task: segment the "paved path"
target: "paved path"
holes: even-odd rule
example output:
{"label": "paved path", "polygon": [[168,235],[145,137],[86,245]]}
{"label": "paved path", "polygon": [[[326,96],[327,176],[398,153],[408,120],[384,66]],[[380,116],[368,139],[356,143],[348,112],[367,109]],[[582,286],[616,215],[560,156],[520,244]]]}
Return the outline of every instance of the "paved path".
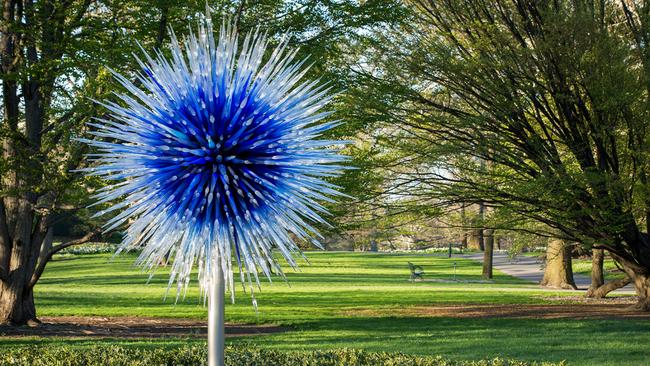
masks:
{"label": "paved path", "polygon": [[[542,264],[538,259],[534,257],[518,256],[512,259],[505,253],[494,252],[493,267],[498,270],[511,276],[536,283],[539,283],[543,277],[543,271]],[[574,274],[574,280],[577,286],[581,290],[585,290],[590,286],[591,282],[590,277],[578,274]],[[620,289],[613,291],[620,294],[627,293],[635,293],[634,287],[630,284]],[[461,255],[461,257],[476,260],[482,262],[483,258],[483,253]]]}

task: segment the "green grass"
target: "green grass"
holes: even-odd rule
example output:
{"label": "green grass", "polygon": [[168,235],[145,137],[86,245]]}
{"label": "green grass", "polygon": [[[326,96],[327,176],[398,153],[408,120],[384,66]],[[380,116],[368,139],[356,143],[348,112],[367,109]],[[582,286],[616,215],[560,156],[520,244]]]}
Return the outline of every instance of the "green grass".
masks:
{"label": "green grass", "polygon": [[[251,342],[259,346],[285,350],[340,348],[344,347],[361,348],[373,351],[396,351],[424,355],[440,355],[454,359],[472,360],[495,356],[527,360],[568,361],[570,365],[641,365],[650,357],[650,320],[499,319],[495,318],[468,319],[420,316],[398,311],[414,306],[453,304],[502,304],[509,305],[546,303],[545,296],[575,295],[575,292],[544,292],[532,285],[497,272],[493,283],[409,282],[407,262],[411,261],[424,267],[427,279],[450,280],[456,263],[456,279],[467,281],[480,280],[481,267],[479,263],[457,258],[450,259],[437,255],[335,253],[309,252],[310,266],[302,262],[300,273],[287,270],[290,287],[281,280],[262,284],[262,290],[255,293],[259,306],[257,314],[251,304],[250,297],[238,288],[235,305],[227,304],[226,312],[228,321],[247,323],[270,323],[288,326],[290,331],[267,336],[231,340],[235,343]],[[35,290],[38,316],[74,315],[181,317],[206,319],[206,309],[201,306],[196,284],[191,285],[186,297],[174,305],[175,287],[167,301],[163,301],[167,282],[166,272],[162,270],[146,285],[148,276],[132,266],[135,255],[123,255],[111,261],[108,254],[60,256],[51,262]],[[38,343],[63,343],[83,346],[102,341],[137,347],[167,346],[200,341],[175,339],[157,340],[39,339],[2,337],[0,347]]]}
{"label": "green grass", "polygon": [[[625,276],[624,273],[617,268],[613,260],[608,255],[603,262],[603,271],[606,282],[607,281],[623,278]],[[592,260],[590,259],[572,259],[572,266],[574,273],[581,274],[587,276],[591,276]]]}

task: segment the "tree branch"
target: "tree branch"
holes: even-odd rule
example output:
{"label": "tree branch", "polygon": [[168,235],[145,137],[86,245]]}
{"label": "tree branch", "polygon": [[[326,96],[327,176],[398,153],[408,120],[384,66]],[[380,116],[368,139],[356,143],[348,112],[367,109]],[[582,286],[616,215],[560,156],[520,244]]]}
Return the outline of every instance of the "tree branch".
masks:
{"label": "tree branch", "polygon": [[603,298],[609,293],[615,290],[623,287],[632,282],[629,276],[626,277],[608,282],[595,289],[589,289],[585,296],[595,298]]}
{"label": "tree branch", "polygon": [[27,288],[32,289],[34,285],[38,282],[47,264],[54,254],[58,253],[62,250],[75,245],[79,245],[88,242],[97,236],[101,232],[101,228],[97,228],[80,238],[63,243],[53,247],[49,251],[40,261],[37,267],[32,276]]}
{"label": "tree branch", "polygon": [[169,4],[165,3],[160,7],[161,13],[161,18],[160,16],[158,31],[154,48],[159,50],[162,46],[167,29],[168,19],[169,8]]}

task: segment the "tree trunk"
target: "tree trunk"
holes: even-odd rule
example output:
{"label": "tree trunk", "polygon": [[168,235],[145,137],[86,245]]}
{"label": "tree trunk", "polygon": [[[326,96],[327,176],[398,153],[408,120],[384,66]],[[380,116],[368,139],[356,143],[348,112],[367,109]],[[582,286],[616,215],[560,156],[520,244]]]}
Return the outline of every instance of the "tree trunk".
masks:
{"label": "tree trunk", "polygon": [[546,265],[543,278],[540,285],[545,287],[567,289],[577,289],[574,281],[572,268],[571,255],[571,248],[563,240],[557,239],[553,239],[548,241],[546,256]]}
{"label": "tree trunk", "polygon": [[485,237],[483,265],[483,271],[482,275],[484,279],[493,279],[493,260],[494,238],[494,229],[485,229]]}
{"label": "tree trunk", "polygon": [[[69,246],[89,241],[97,232],[90,233],[83,238],[51,247],[51,216],[57,203],[57,197],[63,197],[72,182],[73,175],[51,183],[44,173],[53,169],[44,169],[50,163],[55,168],[68,172],[78,167],[82,159],[81,149],[68,151],[68,146],[62,146],[70,157],[65,162],[58,160],[48,160],[48,152],[42,141],[57,144],[63,132],[53,132],[61,120],[51,113],[50,107],[52,100],[57,98],[53,90],[65,90],[57,88],[55,82],[67,68],[61,64],[68,50],[69,35],[78,30],[83,19],[92,7],[92,1],[75,2],[71,1],[26,1],[4,0],[0,6],[0,74],[2,115],[0,141],[1,170],[0,187],[2,194],[0,198],[0,323],[22,325],[36,320],[33,293],[33,288],[53,254]],[[156,44],[159,48],[164,36],[160,31],[167,28],[169,5],[161,8],[161,16]],[[49,137],[44,134],[51,130]]]}
{"label": "tree trunk", "polygon": [[591,298],[605,298],[607,294],[615,290],[623,287],[631,283],[631,279],[626,276],[625,278],[611,281],[604,284],[598,287],[593,289],[590,287],[586,295],[584,296]]}
{"label": "tree trunk", "polygon": [[[48,222],[42,218],[36,220],[32,210],[24,198],[19,200],[15,222],[15,226],[11,240],[10,250],[9,271],[7,275],[0,283],[0,324],[22,325],[37,322],[33,296],[33,287],[29,285],[45,235],[41,236],[42,231],[44,226],[48,226]],[[34,225],[34,232],[31,231]]]}
{"label": "tree trunk", "polygon": [[468,249],[473,250],[483,250],[484,245],[483,243],[483,239],[482,230],[480,229],[475,229],[477,230],[472,230],[469,235],[468,242],[467,240]]}
{"label": "tree trunk", "polygon": [[0,284],[0,324],[11,325],[34,325],[40,323],[37,319],[33,295],[33,291],[27,288],[26,281],[14,280],[2,281]]}
{"label": "tree trunk", "polygon": [[461,250],[467,249],[468,247],[468,236],[466,231],[464,231],[462,235],[461,246]]}
{"label": "tree trunk", "polygon": [[373,252],[378,252],[378,245],[376,240],[374,239],[373,238],[370,242],[370,251]]}
{"label": "tree trunk", "polygon": [[[484,252],[484,247],[485,241],[483,225],[484,225],[485,207],[484,203],[483,202],[479,202],[479,209],[478,207],[479,213],[478,212],[479,217],[479,221],[481,228],[477,230],[479,249]],[[482,166],[484,166],[484,161],[482,161]]]}
{"label": "tree trunk", "polygon": [[639,274],[641,273],[635,275],[632,279],[637,293],[638,298],[638,302],[634,305],[632,307],[633,310],[644,311],[650,311],[650,277],[646,274]]}
{"label": "tree trunk", "polygon": [[463,228],[461,246],[461,250],[468,249],[468,233],[465,227],[467,223],[466,220],[466,213],[465,204],[462,204],[461,209],[461,221]]}
{"label": "tree trunk", "polygon": [[585,297],[594,297],[601,298],[607,295],[599,296],[597,296],[596,292],[599,295],[603,292],[601,291],[596,291],[605,284],[604,279],[603,269],[604,257],[604,249],[592,249],[592,263],[591,278],[591,282],[590,286],[585,295]]}
{"label": "tree trunk", "polygon": [[610,252],[610,254],[628,276],[633,284],[634,284],[638,299],[637,303],[631,307],[632,310],[641,311],[650,311],[650,275],[647,269],[639,265]]}

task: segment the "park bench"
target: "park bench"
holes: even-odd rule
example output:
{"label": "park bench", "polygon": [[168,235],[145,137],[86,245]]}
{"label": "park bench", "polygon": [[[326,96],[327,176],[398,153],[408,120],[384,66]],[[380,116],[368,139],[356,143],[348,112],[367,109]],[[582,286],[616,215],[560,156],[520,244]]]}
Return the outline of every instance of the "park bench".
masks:
{"label": "park bench", "polygon": [[408,263],[411,274],[410,278],[412,282],[413,281],[418,278],[422,280],[423,279],[424,271],[422,267],[418,265],[414,265],[413,263],[409,262]]}

